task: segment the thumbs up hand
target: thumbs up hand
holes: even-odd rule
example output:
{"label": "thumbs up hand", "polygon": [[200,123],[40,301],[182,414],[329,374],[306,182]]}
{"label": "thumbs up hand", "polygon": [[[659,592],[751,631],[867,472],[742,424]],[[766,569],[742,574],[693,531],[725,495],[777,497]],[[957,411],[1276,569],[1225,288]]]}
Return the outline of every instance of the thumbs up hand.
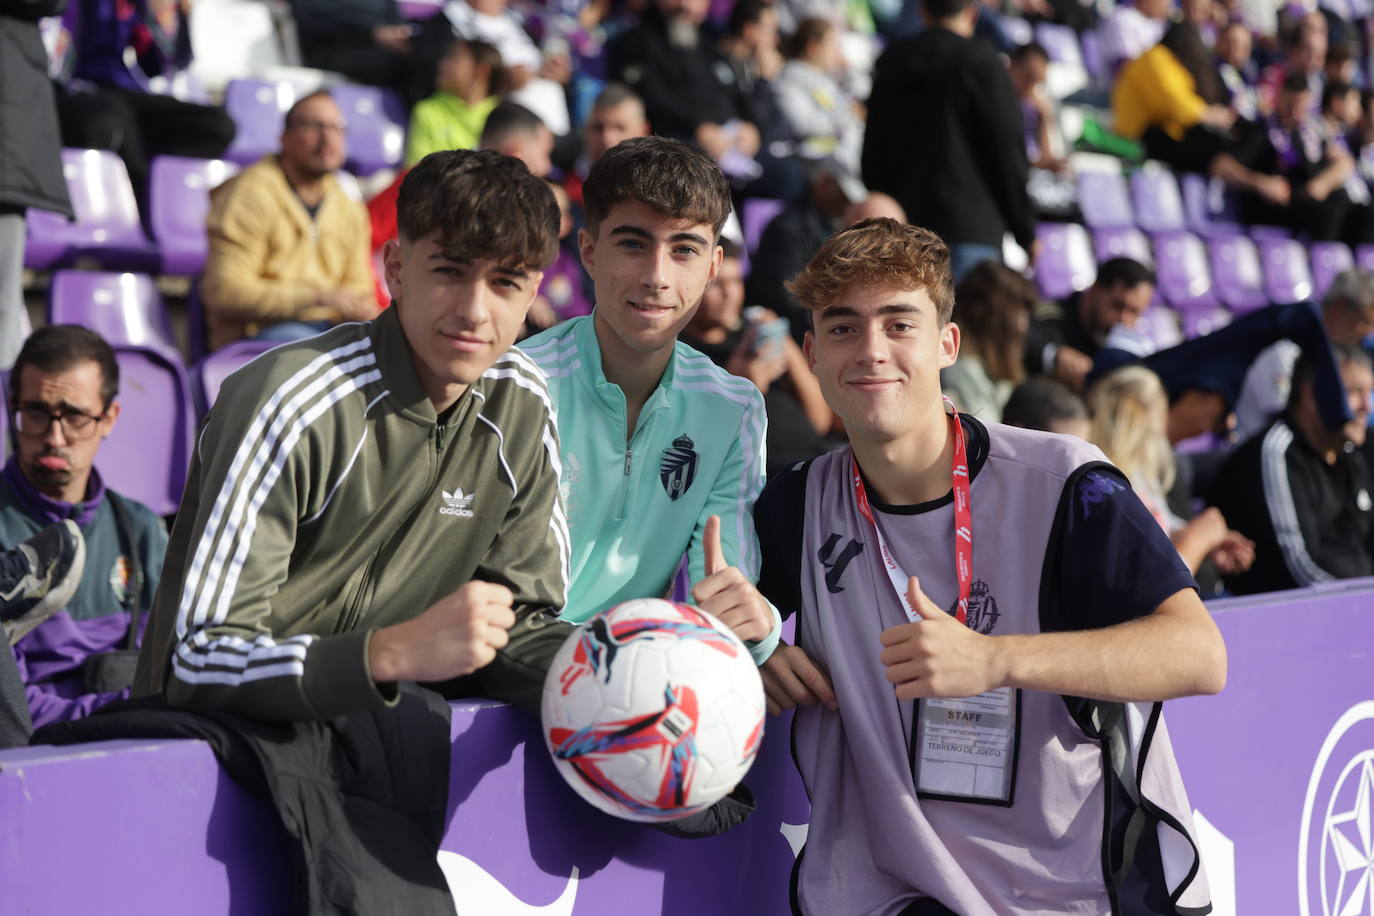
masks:
{"label": "thumbs up hand", "polygon": [[703,548],[705,564],[705,576],[692,587],[692,597],[698,607],[725,623],[740,639],[747,642],[761,640],[770,633],[773,623],[773,615],[766,601],[751,582],[737,568],[728,565],[721,544],[719,516],[711,516],[707,521],[703,534]]}
{"label": "thumbs up hand", "polygon": [[907,597],[920,620],[888,628],[879,636],[883,649],[879,657],[887,679],[895,685],[898,699],[907,700],[922,697],[967,697],[977,695],[1002,685],[1005,675],[1000,669],[995,637],[980,634],[970,629],[937,605],[921,591],[917,577],[909,577]]}

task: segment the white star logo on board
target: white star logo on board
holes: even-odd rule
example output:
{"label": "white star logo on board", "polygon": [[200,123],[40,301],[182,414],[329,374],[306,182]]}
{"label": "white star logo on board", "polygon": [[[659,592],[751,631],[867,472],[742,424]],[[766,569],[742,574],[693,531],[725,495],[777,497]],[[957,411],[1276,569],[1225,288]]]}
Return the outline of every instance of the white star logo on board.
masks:
{"label": "white star logo on board", "polygon": [[1333,793],[1325,822],[1325,842],[1323,858],[1330,856],[1336,867],[1335,888],[1324,888],[1324,899],[1329,903],[1331,916],[1374,916],[1374,819],[1371,808],[1374,797],[1374,751],[1366,751],[1355,758],[1346,768]]}

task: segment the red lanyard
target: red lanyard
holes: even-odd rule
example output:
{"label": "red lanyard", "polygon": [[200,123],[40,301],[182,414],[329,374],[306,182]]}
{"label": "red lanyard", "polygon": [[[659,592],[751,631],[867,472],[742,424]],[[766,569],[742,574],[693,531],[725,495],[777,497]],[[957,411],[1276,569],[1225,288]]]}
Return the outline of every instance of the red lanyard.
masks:
{"label": "red lanyard", "polygon": [[[954,512],[956,573],[959,591],[956,618],[961,623],[966,623],[972,580],[972,527],[969,470],[965,437],[957,411],[946,398],[951,413],[949,419],[954,442],[952,481]],[[892,585],[910,621],[918,621],[922,618],[911,605],[907,595],[908,577],[895,560],[884,538],[871,507],[856,460],[851,449],[851,473],[857,504],[860,512],[873,526],[883,561]]]}

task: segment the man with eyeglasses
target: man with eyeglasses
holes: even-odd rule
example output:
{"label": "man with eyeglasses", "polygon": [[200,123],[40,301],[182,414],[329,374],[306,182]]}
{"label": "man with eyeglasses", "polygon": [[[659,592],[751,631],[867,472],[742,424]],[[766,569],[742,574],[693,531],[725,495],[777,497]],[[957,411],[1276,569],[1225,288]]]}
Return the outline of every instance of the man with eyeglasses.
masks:
{"label": "man with eyeglasses", "polygon": [[343,322],[368,320],[375,315],[368,215],[362,203],[349,197],[333,173],[345,164],[347,125],[338,105],[327,92],[315,92],[297,101],[286,114],[279,153],[265,157],[213,191],[207,223],[209,251],[200,287],[212,350],[241,338],[292,340],[310,336]]}
{"label": "man with eyeglasses", "polygon": [[[15,434],[16,450],[0,472],[0,547],[30,543],[28,583],[16,606],[0,600],[5,631],[19,669],[34,727],[80,717],[127,692],[132,680],[137,644],[157,586],[167,540],[163,523],[150,509],[107,488],[94,464],[101,443],[119,419],[118,368],[112,348],[95,332],[74,325],[52,325],[37,330],[24,342],[7,385],[7,408]],[[81,568],[75,590],[34,603],[35,586],[51,586],[60,573],[47,571],[50,566]]]}

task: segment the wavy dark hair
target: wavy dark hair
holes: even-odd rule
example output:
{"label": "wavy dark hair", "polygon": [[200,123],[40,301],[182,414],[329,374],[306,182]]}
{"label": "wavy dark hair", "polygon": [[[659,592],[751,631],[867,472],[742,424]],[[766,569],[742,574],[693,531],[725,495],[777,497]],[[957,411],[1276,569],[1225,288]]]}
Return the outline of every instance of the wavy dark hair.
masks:
{"label": "wavy dark hair", "polygon": [[589,225],[594,235],[598,233],[600,225],[615,205],[628,200],[637,201],[666,216],[712,226],[717,238],[730,213],[732,205],[729,183],[716,164],[706,153],[682,141],[655,136],[626,139],[606,152],[591,168],[583,187],[584,203]]}
{"label": "wavy dark hair", "polygon": [[397,210],[399,236],[410,242],[435,234],[446,255],[456,260],[492,259],[505,266],[537,271],[547,268],[557,258],[561,213],[554,195],[544,180],[533,175],[521,161],[490,150],[448,150],[428,154],[406,175],[399,192]]}

